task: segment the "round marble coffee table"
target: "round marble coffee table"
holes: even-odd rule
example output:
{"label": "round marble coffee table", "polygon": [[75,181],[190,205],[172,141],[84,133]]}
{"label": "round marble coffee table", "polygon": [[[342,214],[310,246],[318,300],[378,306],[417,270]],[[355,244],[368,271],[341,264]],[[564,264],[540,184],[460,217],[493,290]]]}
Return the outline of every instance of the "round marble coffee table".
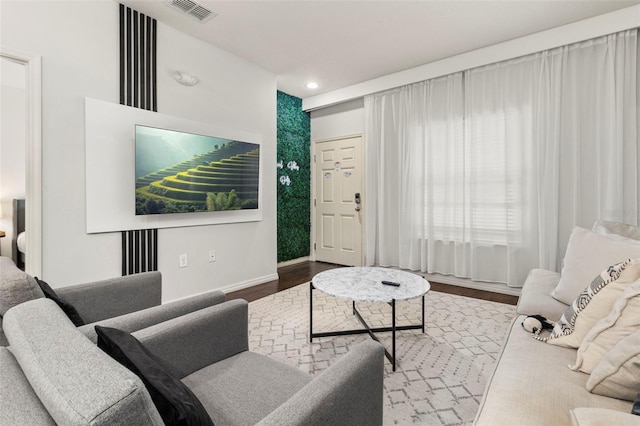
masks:
{"label": "round marble coffee table", "polygon": [[[315,337],[321,337],[368,333],[374,340],[380,341],[374,333],[379,332],[392,332],[392,353],[385,348],[385,355],[392,365],[394,372],[396,368],[396,331],[402,330],[419,329],[424,333],[425,314],[424,309],[424,296],[430,289],[429,282],[423,278],[409,272],[385,268],[373,267],[346,267],[327,270],[315,275],[310,284],[310,341]],[[353,313],[366,329],[336,331],[313,333],[313,292],[314,288],[335,297],[352,300]],[[362,302],[382,302],[390,304],[392,311],[392,327],[383,327],[373,328],[368,325],[355,306],[357,301]],[[421,296],[422,302],[422,324],[396,326],[395,300],[407,300]],[[396,286],[383,284],[382,281],[389,281],[400,285]]]}

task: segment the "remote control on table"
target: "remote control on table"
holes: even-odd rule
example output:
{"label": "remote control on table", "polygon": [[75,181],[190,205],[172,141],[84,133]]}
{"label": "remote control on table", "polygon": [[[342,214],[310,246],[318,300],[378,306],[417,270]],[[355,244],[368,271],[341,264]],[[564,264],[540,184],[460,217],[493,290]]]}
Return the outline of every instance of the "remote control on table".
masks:
{"label": "remote control on table", "polygon": [[384,280],[383,279],[382,284],[387,285],[398,287],[400,286],[400,283],[389,281]]}

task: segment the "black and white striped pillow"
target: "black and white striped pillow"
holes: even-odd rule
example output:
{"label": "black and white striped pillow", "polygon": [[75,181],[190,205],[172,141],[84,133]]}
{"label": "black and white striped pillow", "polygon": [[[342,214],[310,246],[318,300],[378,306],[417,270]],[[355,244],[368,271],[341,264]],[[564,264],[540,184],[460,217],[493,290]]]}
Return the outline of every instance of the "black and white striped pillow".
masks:
{"label": "black and white striped pillow", "polygon": [[[628,259],[624,261],[609,267],[596,277],[578,296],[568,308],[556,324],[548,337],[542,337],[536,336],[537,339],[559,346],[578,348],[584,336],[598,320],[606,316],[609,312],[618,294],[629,284],[640,278],[640,259],[633,260]],[[583,314],[589,306],[590,310],[588,315]]]}

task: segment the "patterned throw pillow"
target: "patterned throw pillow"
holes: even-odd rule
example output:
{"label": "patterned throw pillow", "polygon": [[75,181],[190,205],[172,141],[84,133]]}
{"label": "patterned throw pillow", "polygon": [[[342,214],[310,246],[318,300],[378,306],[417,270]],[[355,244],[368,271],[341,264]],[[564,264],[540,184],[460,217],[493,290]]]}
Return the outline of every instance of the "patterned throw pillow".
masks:
{"label": "patterned throw pillow", "polygon": [[640,259],[633,260],[629,259],[609,267],[596,277],[591,283],[574,301],[555,325],[550,336],[545,338],[537,337],[538,339],[554,345],[578,349],[584,337],[596,322],[608,315],[616,300],[628,285],[640,278]]}

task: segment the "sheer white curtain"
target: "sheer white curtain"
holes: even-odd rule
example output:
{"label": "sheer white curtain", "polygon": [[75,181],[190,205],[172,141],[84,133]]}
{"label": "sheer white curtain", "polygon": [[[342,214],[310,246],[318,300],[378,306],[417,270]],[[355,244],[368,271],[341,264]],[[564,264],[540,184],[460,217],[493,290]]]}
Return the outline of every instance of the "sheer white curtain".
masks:
{"label": "sheer white curtain", "polygon": [[554,56],[555,61],[561,61],[561,78],[555,103],[558,113],[548,119],[558,140],[560,164],[558,168],[560,186],[558,190],[558,228],[559,242],[558,259],[562,258],[573,225],[590,227],[597,218],[639,226],[640,156],[638,141],[640,91],[638,67],[637,29],[558,49],[561,53]]}
{"label": "sheer white curtain", "polygon": [[637,50],[636,31],[629,31],[367,96],[365,100],[367,179],[366,263],[376,264],[521,286],[530,268],[557,269],[573,225],[590,226],[597,217],[637,224],[638,203],[637,80]]}

